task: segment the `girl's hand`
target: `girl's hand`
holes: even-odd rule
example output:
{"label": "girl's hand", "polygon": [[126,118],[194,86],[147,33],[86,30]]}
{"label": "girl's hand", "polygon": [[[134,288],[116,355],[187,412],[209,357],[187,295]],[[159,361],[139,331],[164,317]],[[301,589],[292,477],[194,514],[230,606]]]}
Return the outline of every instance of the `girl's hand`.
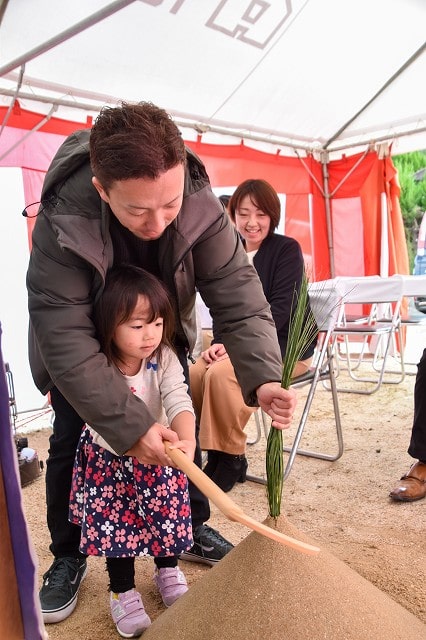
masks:
{"label": "girl's hand", "polygon": [[187,440],[183,439],[173,443],[170,447],[172,449],[179,449],[192,461],[194,460],[196,444],[194,439]]}

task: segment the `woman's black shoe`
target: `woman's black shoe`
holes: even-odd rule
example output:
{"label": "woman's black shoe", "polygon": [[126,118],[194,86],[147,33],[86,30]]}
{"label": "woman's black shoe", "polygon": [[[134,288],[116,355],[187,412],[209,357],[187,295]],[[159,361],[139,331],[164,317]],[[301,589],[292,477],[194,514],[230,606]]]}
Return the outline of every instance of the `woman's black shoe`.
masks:
{"label": "woman's black shoe", "polygon": [[229,492],[234,486],[236,482],[242,483],[246,481],[246,476],[248,464],[244,454],[238,455],[233,455],[222,452],[217,452],[219,457],[215,470],[211,478],[224,492]]}
{"label": "woman's black shoe", "polygon": [[207,450],[207,462],[203,470],[206,475],[211,479],[216,469],[217,465],[219,461],[220,452],[213,450]]}

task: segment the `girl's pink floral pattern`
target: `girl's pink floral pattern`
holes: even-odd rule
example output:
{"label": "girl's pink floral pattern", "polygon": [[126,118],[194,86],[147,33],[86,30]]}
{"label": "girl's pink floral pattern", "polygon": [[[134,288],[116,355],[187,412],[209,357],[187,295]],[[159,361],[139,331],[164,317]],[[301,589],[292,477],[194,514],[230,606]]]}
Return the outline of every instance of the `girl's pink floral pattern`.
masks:
{"label": "girl's pink floral pattern", "polygon": [[113,557],[140,556],[163,556],[178,555],[193,545],[187,477],[175,468],[140,464],[137,459],[127,456],[119,457],[92,442],[89,430],[84,428],[75,460],[70,498],[69,520],[82,528],[80,547],[83,554]]}

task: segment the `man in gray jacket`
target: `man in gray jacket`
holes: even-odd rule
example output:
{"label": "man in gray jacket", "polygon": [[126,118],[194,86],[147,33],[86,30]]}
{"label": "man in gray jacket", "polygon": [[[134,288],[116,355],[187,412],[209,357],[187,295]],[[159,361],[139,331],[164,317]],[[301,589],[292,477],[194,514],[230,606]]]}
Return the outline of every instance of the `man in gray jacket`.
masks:
{"label": "man in gray jacket", "polygon": [[[75,609],[79,587],[87,572],[86,559],[79,552],[80,529],[68,522],[68,503],[74,454],[83,424],[87,422],[120,454],[135,455],[143,464],[172,464],[164,449],[164,439],[173,442],[177,435],[155,422],[144,402],[130,392],[122,376],[109,366],[99,347],[92,320],[92,307],[102,290],[107,270],[119,264],[134,264],[151,272],[166,284],[174,301],[177,321],[175,347],[187,376],[189,358],[196,339],[195,298],[197,288],[207,305],[228,352],[248,405],[261,407],[272,417],[272,425],[280,429],[289,427],[296,402],[294,392],[281,389],[281,357],[275,327],[258,276],[248,262],[240,240],[211,187],[203,163],[184,145],[180,132],[167,113],[149,102],[102,109],[92,130],[77,131],[63,143],[52,162],[43,185],[41,204],[33,234],[27,281],[30,321],[30,363],[35,383],[43,394],[49,393],[55,417],[46,470],[47,518],[52,541],[49,548],[56,559],[44,576],[40,596],[45,622],[60,622]],[[209,501],[191,483],[190,489],[194,546],[183,558],[213,565],[233,547],[205,522],[210,518]],[[195,461],[201,467],[201,453],[198,446]]]}

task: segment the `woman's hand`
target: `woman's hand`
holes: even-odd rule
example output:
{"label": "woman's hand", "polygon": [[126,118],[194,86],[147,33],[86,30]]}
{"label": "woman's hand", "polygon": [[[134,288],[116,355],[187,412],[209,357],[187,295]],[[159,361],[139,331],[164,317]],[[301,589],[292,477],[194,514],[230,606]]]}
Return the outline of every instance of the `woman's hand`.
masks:
{"label": "woman's hand", "polygon": [[201,356],[207,365],[206,368],[208,368],[214,363],[229,357],[223,344],[219,343],[215,343],[206,350],[201,353]]}

